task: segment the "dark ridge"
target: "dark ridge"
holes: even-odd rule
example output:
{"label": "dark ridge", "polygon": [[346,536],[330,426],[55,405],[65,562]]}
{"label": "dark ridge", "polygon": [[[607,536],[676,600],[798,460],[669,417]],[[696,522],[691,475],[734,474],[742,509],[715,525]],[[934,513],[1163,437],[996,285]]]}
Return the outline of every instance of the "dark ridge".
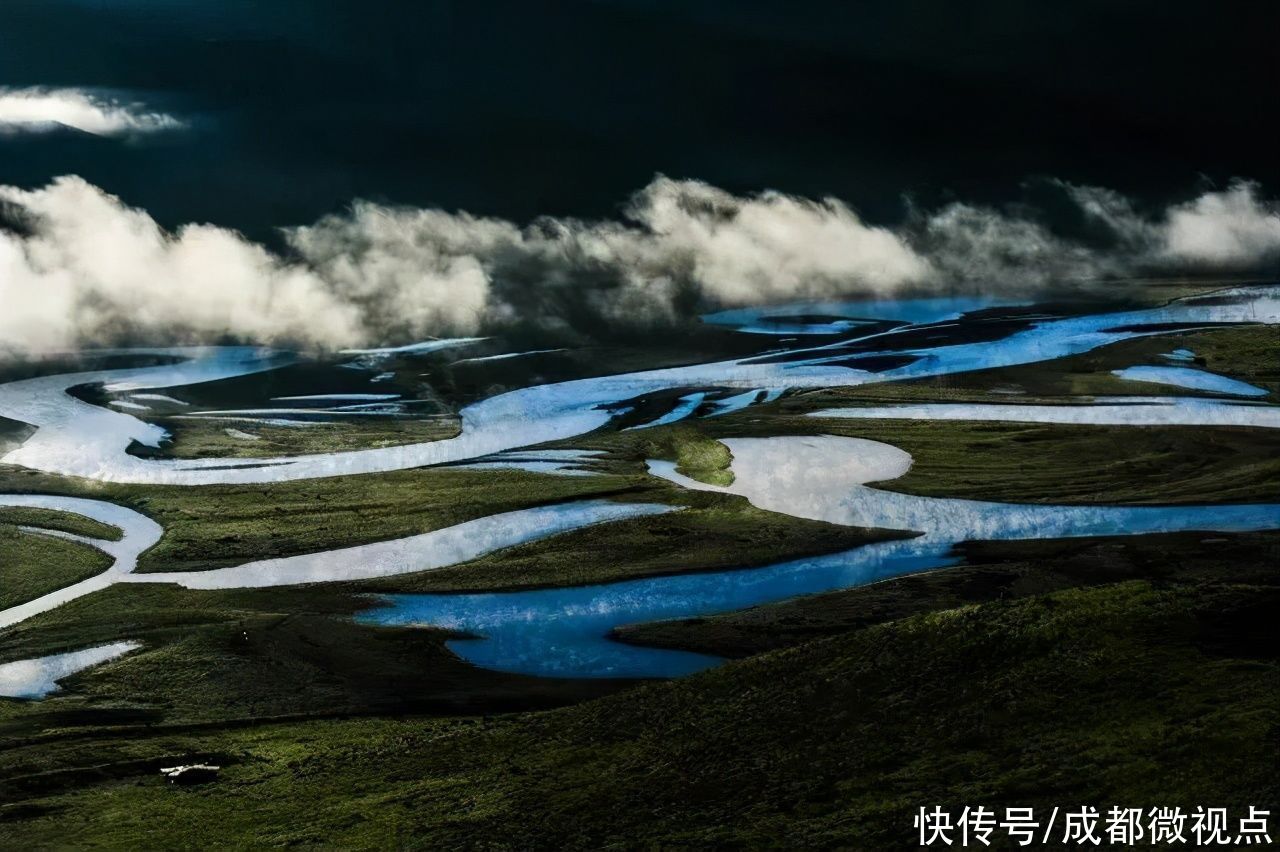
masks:
{"label": "dark ridge", "polygon": [[[718,389],[713,387],[681,387],[643,395],[600,407],[614,413],[613,427],[620,430],[649,423],[667,414],[679,404],[682,397],[697,392],[712,393]],[[686,420],[695,417],[705,404],[692,411]]]}
{"label": "dark ridge", "polygon": [[291,464],[291,461],[277,461],[275,462],[259,462],[206,466],[197,466],[195,465],[178,468],[176,469],[190,471],[193,470],[212,471],[271,468]]}
{"label": "dark ridge", "polygon": [[1018,317],[977,321],[958,320],[953,324],[926,326],[890,333],[881,338],[871,341],[859,341],[861,345],[847,348],[859,351],[886,349],[900,350],[996,341],[1031,327],[1039,320]]}
{"label": "dark ridge", "polygon": [[85,403],[106,409],[112,398],[105,390],[101,383],[90,383],[70,387],[65,391],[68,395]]}
{"label": "dark ridge", "polygon": [[1239,294],[1209,294],[1205,295],[1188,297],[1182,300],[1183,304],[1205,306],[1228,305],[1239,304],[1247,300],[1250,296]]}
{"label": "dark ridge", "polygon": [[4,452],[22,444],[36,431],[35,427],[20,421],[7,418],[0,417],[0,452]]}
{"label": "dark ridge", "polygon": [[821,324],[841,322],[856,323],[870,323],[874,321],[845,316],[818,314],[799,314],[797,315],[772,315],[759,317],[758,322],[782,325],[794,325]]}
{"label": "dark ridge", "polygon": [[920,360],[920,356],[912,355],[880,355],[878,356],[863,356],[850,358],[837,361],[825,362],[827,365],[844,367],[876,373],[882,372],[906,366]]}
{"label": "dark ridge", "polygon": [[[743,364],[783,364],[797,362],[804,362],[823,357],[821,352],[817,352],[812,348],[806,348],[801,350],[780,353],[744,360]],[[846,347],[839,347],[839,349],[833,348],[832,352],[838,354],[839,350]]]}
{"label": "dark ridge", "polygon": [[0,364],[0,381],[5,383],[43,376],[90,371],[148,367],[179,363],[186,359],[177,356],[149,353],[114,353],[102,354],[89,351],[73,355],[59,355],[27,360],[17,360]]}
{"label": "dark ridge", "polygon": [[[126,454],[140,459],[153,460],[195,461],[193,459],[173,459],[168,453],[166,447],[169,443],[168,439],[163,441],[161,447],[152,447],[135,440],[126,447]],[[197,469],[210,470],[249,468],[264,468],[292,463],[286,460],[262,463],[244,464],[231,464],[227,466],[198,467],[194,465],[180,469],[187,470],[193,470]]]}
{"label": "dark ridge", "polygon": [[182,398],[190,404],[190,410],[197,412],[204,409],[294,407],[306,400],[276,401],[275,397],[317,394],[378,393],[400,393],[403,401],[417,397],[415,384],[398,378],[374,385],[370,380],[378,370],[357,370],[344,368],[333,362],[323,361],[311,363],[295,363],[264,371],[184,386]]}
{"label": "dark ridge", "polygon": [[[1009,318],[972,323],[960,321],[955,324],[914,327],[900,331],[891,331],[873,338],[860,338],[833,346],[826,350],[837,356],[841,352],[856,353],[909,350],[954,345],[998,341],[1030,327],[1038,320],[1027,318]],[[776,364],[806,361],[823,356],[810,349],[775,354],[745,361],[748,364]]]}
{"label": "dark ridge", "polygon": [[1232,323],[1216,323],[1169,322],[1167,323],[1139,324],[1131,324],[1112,327],[1103,330],[1104,333],[1153,332],[1170,332],[1205,329],[1211,325],[1214,328],[1240,327],[1253,325],[1253,323],[1244,322]]}

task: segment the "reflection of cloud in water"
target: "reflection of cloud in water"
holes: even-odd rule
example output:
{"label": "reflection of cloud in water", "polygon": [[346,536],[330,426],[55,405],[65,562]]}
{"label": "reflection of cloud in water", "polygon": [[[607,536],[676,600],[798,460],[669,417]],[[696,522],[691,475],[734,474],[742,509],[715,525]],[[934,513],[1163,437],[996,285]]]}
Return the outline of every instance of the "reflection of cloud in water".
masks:
{"label": "reflection of cloud in water", "polygon": [[810,416],[821,418],[866,419],[954,420],[1089,425],[1177,426],[1233,426],[1267,428],[1280,428],[1280,406],[1224,400],[1180,397],[1127,397],[1100,404],[1077,404],[1047,405],[995,403],[929,403],[841,408],[812,412]]}
{"label": "reflection of cloud in water", "polygon": [[1264,396],[1268,394],[1267,390],[1238,380],[1201,370],[1183,367],[1147,366],[1136,366],[1113,371],[1113,375],[1126,380],[1171,385],[1188,389],[1215,393],[1245,396]]}
{"label": "reflection of cloud in water", "polygon": [[651,472],[688,488],[743,495],[760,508],[842,524],[922,531],[922,537],[867,545],[843,553],[795,560],[761,568],[652,578],[588,587],[477,595],[406,595],[389,597],[389,607],[364,613],[360,619],[383,624],[430,624],[474,633],[484,638],[450,642],[451,649],[475,664],[502,670],[548,676],[617,677],[662,677],[682,675],[715,664],[713,657],[626,645],[608,640],[610,630],[625,624],[723,613],[793,597],[851,587],[893,576],[952,565],[951,546],[959,540],[1039,538],[1137,534],[1183,530],[1239,531],[1280,528],[1280,505],[1133,507],[1021,505],[910,496],[871,488],[867,483],[900,477],[910,467],[910,456],[897,448],[866,440],[825,436],[726,440],[733,457],[734,484],[723,488],[696,482],[676,473],[672,462],[650,461]]}
{"label": "reflection of cloud in water", "polygon": [[590,476],[598,474],[584,466],[604,455],[604,451],[594,451],[570,449],[542,449],[538,450],[511,451],[481,458],[471,462],[450,466],[459,469],[501,469],[578,476]]}
{"label": "reflection of cloud in water", "polygon": [[189,572],[134,574],[126,581],[173,583],[192,589],[249,588],[370,579],[428,570],[464,562],[497,550],[595,524],[669,512],[673,508],[658,504],[629,504],[600,501],[583,501],[500,513],[415,536],[309,554],[257,561],[227,568]]}
{"label": "reflection of cloud in water", "polygon": [[57,682],[81,671],[114,659],[140,647],[140,642],[123,641],[105,645],[43,657],[0,664],[0,697],[15,698],[42,698],[58,689]]}

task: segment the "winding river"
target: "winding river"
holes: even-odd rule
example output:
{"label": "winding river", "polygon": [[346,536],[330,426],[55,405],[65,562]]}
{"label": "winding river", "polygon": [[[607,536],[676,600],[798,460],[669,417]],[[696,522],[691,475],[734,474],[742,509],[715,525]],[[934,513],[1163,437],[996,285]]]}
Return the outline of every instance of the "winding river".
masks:
{"label": "winding river", "polygon": [[1035,539],[1202,530],[1220,532],[1280,529],[1280,504],[1140,507],[1022,505],[905,495],[869,487],[868,483],[896,478],[910,469],[911,456],[895,447],[863,439],[823,436],[728,439],[735,482],[722,489],[676,474],[672,462],[650,461],[651,472],[687,488],[742,495],[760,508],[840,524],[921,532],[918,537],[863,546],[849,551],[757,568],[661,577],[576,588],[465,595],[432,594],[387,596],[386,607],[361,614],[362,621],[387,625],[426,624],[454,628],[480,637],[449,642],[455,653],[483,667],[534,675],[585,677],[667,677],[683,675],[716,664],[717,659],[684,652],[629,646],[608,639],[613,628],[627,624],[724,613],[794,597],[852,587],[893,576],[953,565],[952,545],[963,540]]}
{"label": "winding river", "polygon": [[[775,398],[786,389],[852,385],[940,375],[1055,359],[1177,327],[1280,322],[1280,289],[1250,286],[1177,301],[1158,308],[1027,322],[999,340],[923,347],[910,345],[912,326],[845,339],[858,324],[834,319],[824,332],[843,338],[827,345],[736,360],[527,387],[482,400],[462,410],[459,437],[427,443],[325,454],[255,459],[143,460],[126,452],[134,441],[157,447],[166,433],[124,411],[90,405],[67,393],[78,385],[103,384],[108,390],[155,391],[270,370],[293,361],[285,354],[253,347],[146,350],[180,359],[166,366],[92,371],[0,384],[0,415],[35,426],[35,432],[0,461],[51,473],[108,481],[196,486],[226,483],[265,483],[466,462],[476,467],[524,466],[550,473],[580,475],[588,456],[570,451],[509,451],[580,435],[607,425],[619,404],[652,393],[689,390],[654,426],[692,416],[706,402],[719,415]],[[588,677],[667,677],[697,671],[717,661],[697,654],[627,646],[607,639],[612,628],[628,623],[719,613],[952,564],[952,545],[970,539],[1028,539],[1195,530],[1238,531],[1280,528],[1280,505],[1119,507],[1017,505],[908,496],[869,487],[907,472],[911,457],[892,446],[858,439],[827,437],[730,440],[735,483],[721,489],[681,477],[670,462],[650,461],[650,472],[686,488],[739,494],[763,509],[842,524],[917,532],[914,538],[864,546],[847,552],[750,569],[654,578],[578,588],[471,595],[402,595],[360,617],[369,623],[446,625],[477,636],[450,643],[456,652],[480,666],[527,674]],[[123,531],[117,542],[61,534],[110,554],[114,563],[103,574],[0,612],[0,629],[114,583],[164,582],[200,589],[256,587],[379,577],[457,564],[499,549],[590,525],[674,510],[666,506],[589,501],[517,510],[413,537],[202,572],[135,574],[138,556],[160,539],[162,528],[141,514],[97,500],[0,494],[0,505],[58,509],[98,520]],[[1139,398],[1073,405],[929,404],[850,408],[817,413],[823,417],[902,417],[1080,423],[1280,426],[1280,407],[1260,402],[1193,397]],[[1214,392],[1245,392],[1229,380],[1147,368],[1140,377]],[[747,315],[720,319],[772,335],[782,324]],[[70,662],[49,659],[15,671],[63,671]],[[951,312],[924,308],[913,304],[914,314],[934,323]],[[75,660],[97,659],[98,649],[84,649]]]}
{"label": "winding river", "polygon": [[121,539],[112,541],[50,530],[27,530],[66,538],[99,549],[114,559],[112,565],[101,574],[0,612],[0,628],[7,627],[82,596],[117,583],[170,583],[193,589],[254,588],[369,579],[432,569],[464,562],[501,549],[596,524],[673,511],[672,507],[649,503],[630,504],[600,500],[588,500],[523,509],[492,515],[411,537],[202,571],[162,573],[134,573],[139,555],[159,541],[163,531],[158,524],[138,512],[106,502],[76,498],[39,495],[0,495],[0,506],[51,509],[91,518],[121,530]]}
{"label": "winding river", "polygon": [[[717,388],[734,395],[736,408],[750,403],[744,392],[856,385],[940,375],[1044,361],[1085,352],[1121,340],[1167,330],[1171,324],[1280,323],[1280,287],[1245,287],[1179,300],[1158,308],[1043,320],[995,341],[924,347],[894,344],[919,325],[855,339],[860,347],[853,358],[846,341],[784,354],[569,381],[523,388],[484,399],[461,410],[461,433],[454,438],[424,443],[324,454],[252,459],[142,459],[126,452],[133,440],[154,447],[165,437],[163,430],[121,411],[89,405],[65,393],[74,386],[99,383],[111,390],[158,390],[270,369],[288,361],[279,353],[247,347],[155,351],[188,359],[173,365],[48,376],[0,385],[0,415],[35,426],[37,431],[0,461],[52,473],[115,482],[196,485],[273,482],[387,471],[470,460],[521,447],[575,437],[607,425],[613,416],[610,409],[639,396],[684,388]],[[1269,425],[1275,408],[1260,406],[1235,410],[1234,416]],[[891,356],[902,363],[882,371],[848,366]],[[688,394],[681,401],[680,417],[692,413]]]}

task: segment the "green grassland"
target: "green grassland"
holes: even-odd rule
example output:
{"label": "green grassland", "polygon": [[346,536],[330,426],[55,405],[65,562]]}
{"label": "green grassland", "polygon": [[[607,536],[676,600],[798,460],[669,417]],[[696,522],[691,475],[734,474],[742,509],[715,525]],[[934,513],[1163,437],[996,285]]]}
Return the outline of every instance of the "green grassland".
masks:
{"label": "green grassland", "polygon": [[[644,458],[669,458],[688,476],[720,485],[732,480],[724,437],[833,433],[882,440],[913,453],[911,473],[881,487],[928,495],[1034,502],[1147,504],[1280,500],[1280,438],[1265,430],[819,420],[805,415],[822,407],[917,399],[1054,400],[1076,395],[1178,392],[1118,381],[1109,371],[1190,347],[1212,369],[1277,391],[1276,330],[1250,327],[1149,337],[1062,361],[916,382],[794,394],[729,416],[631,432],[601,431],[559,445],[606,451],[593,478],[441,468],[270,485],[187,488],[105,485],[0,466],[0,491],[62,493],[120,502],[157,519],[167,531],[141,570],[193,570],[405,536],[516,508],[586,498],[671,503],[682,511],[595,527],[499,551],[461,566],[362,583],[210,592],[167,586],[113,586],[0,632],[0,662],[130,638],[143,649],[65,681],[63,691],[43,701],[0,701],[0,846],[133,848],[282,845],[356,848],[917,847],[910,819],[918,806],[1280,804],[1274,761],[1280,727],[1280,668],[1273,625],[1280,608],[1280,534],[1142,536],[1138,538],[961,544],[965,565],[725,615],[620,628],[618,639],[737,658],[716,670],[668,683],[538,679],[476,669],[448,652],[445,631],[358,625],[350,614],[375,603],[371,592],[525,589],[760,564],[848,548],[886,536],[759,511],[740,498],[680,489],[644,474]],[[23,576],[54,579],[71,558],[98,558],[88,547],[18,533],[13,524],[66,525],[65,518],[0,511],[0,565],[37,566]],[[406,388],[421,370],[451,405],[492,391],[500,373],[527,359],[454,365],[442,359],[391,365]],[[157,768],[204,758],[226,767],[217,782],[188,790],[165,786]],[[527,360],[519,381],[584,369],[558,355]],[[208,433],[207,452],[229,437]]]}
{"label": "green grassland", "polygon": [[418,534],[481,517],[535,505],[615,495],[624,484],[610,477],[558,477],[518,472],[504,473],[444,469],[400,471],[386,474],[309,480],[283,485],[214,487],[139,490],[141,509],[165,526],[165,538],[140,561],[139,571],[198,570],[278,556],[317,551]]}
{"label": "green grassland", "polygon": [[[884,440],[913,453],[914,470],[888,487],[921,494],[1035,502],[1163,503],[1276,499],[1279,439],[1267,430],[1227,429],[1089,427],[1048,425],[819,420],[802,415],[819,408],[852,401],[847,394],[927,386],[916,382],[787,396],[777,403],[722,418],[634,432],[602,432],[567,441],[563,445],[612,450],[600,477],[559,477],[513,472],[432,469],[271,485],[185,488],[99,484],[0,466],[0,491],[70,494],[120,502],[151,516],[167,528],[164,540],[144,558],[141,570],[192,570],[408,535],[523,506],[597,496],[681,502],[681,492],[642,475],[644,457],[673,458],[682,472],[710,482],[727,482],[729,456],[715,438],[749,435],[833,433]],[[1268,344],[1252,327],[1205,333],[1243,363],[1257,365],[1244,377],[1261,381]],[[1166,351],[1184,342],[1181,335],[1141,341],[1154,350]],[[1064,372],[1061,364],[1045,364],[1036,381],[1047,386]],[[1131,357],[1107,354],[1108,362],[1080,375],[1108,375],[1112,363],[1130,363]],[[1003,384],[988,371],[953,378],[975,383]]]}
{"label": "green grassland", "polygon": [[730,467],[733,457],[726,445],[702,432],[702,424],[680,423],[665,427],[656,427],[639,432],[625,432],[607,433],[586,440],[582,445],[609,450],[616,457],[626,458],[632,462],[631,469],[636,469],[638,463],[650,459],[674,460],[677,472],[696,480],[723,487],[732,484],[734,477]]}
{"label": "green grassland", "polygon": [[[439,468],[252,486],[167,487],[100,484],[0,467],[0,490],[64,493],[123,503],[156,519],[165,529],[164,539],[140,559],[139,571],[200,570],[250,561],[407,536],[514,509],[586,498],[606,498],[689,506],[696,511],[614,525],[632,549],[627,560],[594,559],[573,563],[572,576],[560,582],[587,582],[646,573],[722,567],[733,563],[735,548],[759,549],[768,559],[841,549],[866,540],[863,533],[759,511],[740,498],[695,494],[643,475],[642,454],[606,462],[601,476],[569,477],[524,472]],[[568,568],[571,563],[544,556],[518,570],[477,568],[481,588],[505,575],[514,586],[555,583],[554,562]],[[687,429],[685,442],[714,457],[724,447]],[[569,540],[590,549],[599,534],[590,531]],[[661,455],[665,450],[648,440],[643,449]],[[458,569],[449,574],[461,585],[464,571]]]}
{"label": "green grassland", "polygon": [[[795,393],[769,405],[710,420],[642,432],[605,433],[578,440],[576,445],[610,449],[622,456],[639,458],[670,441],[697,442],[688,438],[664,439],[664,430],[696,431],[702,440],[787,434],[833,434],[884,441],[912,453],[915,465],[905,477],[877,486],[907,493],[1014,502],[1160,504],[1215,502],[1262,502],[1280,499],[1280,437],[1275,430],[1236,428],[1086,426],[1050,424],[819,419],[807,415],[826,408],[924,400],[1062,402],[1078,394],[1179,393],[1178,388],[1119,380],[1110,371],[1138,363],[1160,363],[1159,354],[1183,346],[1195,349],[1209,368],[1265,387],[1280,388],[1280,328],[1259,326],[1161,336],[1118,343],[1094,352],[1057,361],[918,380]],[[1023,390],[1027,396],[1008,396],[995,390]]]}
{"label": "green grassland", "polygon": [[914,494],[1012,502],[1075,504],[1193,504],[1215,502],[1271,502],[1280,499],[1280,437],[1274,430],[1178,427],[1135,428],[983,423],[932,423],[925,421],[856,421],[824,420],[808,426],[823,433],[885,441],[912,454],[915,464],[905,477],[876,486]]}
{"label": "green grassland", "polygon": [[[878,486],[920,494],[1033,502],[1177,503],[1276,499],[1280,472],[1280,439],[1267,430],[1093,427],[1009,424],[818,420],[802,414],[830,401],[831,391],[789,396],[780,402],[732,416],[632,432],[602,431],[564,444],[609,450],[595,477],[563,477],[526,473],[437,468],[269,485],[184,488],[101,484],[0,467],[0,489],[71,494],[118,502],[148,514],[166,527],[165,537],[141,560],[140,571],[197,570],[410,535],[515,508],[585,498],[653,501],[688,507],[682,512],[624,522],[513,548],[462,566],[353,586],[349,591],[460,591],[589,583],[656,574],[752,565],[847,548],[875,536],[756,510],[739,498],[687,492],[642,474],[645,457],[675,459],[681,471],[704,481],[728,482],[730,454],[716,438],[745,435],[835,433],[887,441],[912,453],[916,463],[906,477]],[[1255,328],[1213,332],[1237,351],[1251,351]],[[1142,342],[1162,352],[1176,345],[1177,338]]]}
{"label": "green grassland", "polygon": [[[222,720],[254,716],[324,715],[374,707],[513,707],[521,694],[536,702],[566,701],[600,693],[609,682],[574,684],[501,676],[465,665],[443,649],[444,632],[421,630],[390,631],[351,623],[349,615],[376,603],[373,592],[450,591],[590,583],[639,576],[760,564],[801,555],[842,550],[901,534],[848,528],[759,511],[740,498],[696,494],[683,512],[617,522],[507,549],[455,567],[394,578],[298,587],[196,592],[169,585],[117,585],[42,614],[0,632],[0,661],[25,658],[126,638],[142,641],[144,649],[81,680],[77,697],[58,700],[79,715],[110,709],[169,721]],[[43,703],[37,717],[49,715]]]}
{"label": "green grassland", "polygon": [[379,713],[480,713],[553,706],[590,698],[626,687],[628,683],[563,681],[501,674],[467,665],[444,648],[447,632],[427,629],[382,629],[356,624],[349,615],[373,602],[325,586],[259,590],[193,591],[173,586],[113,586],[26,621],[0,634],[0,660],[19,659],[125,639],[142,642],[141,650],[65,682],[68,691],[40,702],[0,701],[0,745],[54,731],[106,725],[139,724],[179,727],[199,724],[234,727],[254,719],[327,717]]}
{"label": "green grassland", "polygon": [[[676,471],[697,480],[726,488],[733,483],[734,477],[731,469],[732,455],[724,443],[708,438],[692,427],[678,427],[672,429],[657,442],[645,444],[640,447],[646,458],[670,459],[676,461]],[[663,439],[669,443],[664,446]]]}
{"label": "green grassland", "polygon": [[0,514],[0,609],[20,604],[100,573],[110,567],[111,559],[101,552],[89,546],[55,537],[22,531],[8,520],[7,514]]}
{"label": "green grassland", "polygon": [[400,577],[361,582],[352,586],[362,591],[391,592],[442,592],[487,591],[591,584],[660,575],[758,566],[795,558],[842,551],[871,542],[901,537],[908,534],[848,527],[797,518],[757,509],[741,498],[727,498],[714,495],[689,496],[690,507],[678,512],[614,522],[605,527],[590,527],[506,549],[460,565]]}
{"label": "green grassland", "polygon": [[122,485],[46,475],[20,468],[0,466],[0,490],[9,493],[51,493],[117,502],[152,517],[166,529],[163,540],[140,561],[140,571],[202,570],[258,559],[302,553],[408,536],[504,511],[582,498],[614,496],[638,483],[620,476],[566,477],[519,472],[481,471],[450,468],[416,469],[377,474],[259,485],[187,487]]}
{"label": "green grassland", "polygon": [[[911,453],[914,466],[905,476],[875,487],[921,495],[1034,503],[1085,504],[1182,504],[1212,502],[1268,502],[1280,499],[1280,436],[1275,429],[1097,426],[905,420],[858,420],[804,416],[813,406],[803,396],[783,399],[772,414],[717,418],[682,427],[683,431],[696,430],[705,440],[782,435],[837,435],[882,441]],[[613,464],[629,463],[634,470],[662,438],[661,427],[639,433],[600,433],[575,440],[573,445],[610,450]]]}
{"label": "green grassland", "polygon": [[[231,420],[201,420],[158,417],[149,419],[169,432],[170,438],[159,451],[135,450],[136,454],[167,458],[256,458],[349,451],[442,440],[456,436],[460,430],[456,418],[412,419],[387,417],[316,422],[301,426],[278,426]],[[237,437],[229,433],[229,428],[253,438]]]}
{"label": "green grassland", "polygon": [[[1280,597],[1274,573],[1249,576],[1128,581],[955,607],[919,607],[904,618],[864,611],[859,625],[675,682],[654,684],[561,710],[492,718],[370,718],[213,727],[66,728],[24,738],[0,751],[0,843],[152,847],[271,844],[357,848],[592,848],[660,845],[914,848],[911,814],[923,804],[951,807],[1123,802],[1126,806],[1273,803],[1280,792],[1270,757],[1280,719],[1276,648],[1265,629]],[[218,782],[190,790],[166,788],[155,769],[191,755],[209,757],[227,766]]]}
{"label": "green grassland", "polygon": [[0,506],[0,523],[15,526],[27,526],[70,533],[110,541],[118,541],[121,537],[120,530],[110,525],[79,515],[60,511],[26,507]]}
{"label": "green grassland", "polygon": [[1212,276],[1197,276],[1117,279],[1086,283],[1082,290],[1077,284],[1071,287],[1072,292],[1103,300],[1118,299],[1130,307],[1159,306],[1175,299],[1207,294],[1234,286],[1261,285],[1274,283],[1274,278],[1259,278],[1255,276],[1239,276],[1227,277],[1216,275]]}

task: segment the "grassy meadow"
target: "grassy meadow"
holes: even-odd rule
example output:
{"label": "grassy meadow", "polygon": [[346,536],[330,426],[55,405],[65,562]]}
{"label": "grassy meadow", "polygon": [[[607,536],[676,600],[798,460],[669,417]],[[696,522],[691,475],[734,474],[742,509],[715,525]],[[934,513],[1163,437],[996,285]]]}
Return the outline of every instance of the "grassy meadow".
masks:
{"label": "grassy meadow", "polygon": [[[623,626],[617,641],[715,654],[729,663],[670,683],[532,678],[478,669],[449,652],[444,630],[374,627],[351,620],[381,593],[490,591],[580,585],[683,572],[748,567],[851,548],[893,536],[761,511],[737,496],[683,490],[645,474],[644,459],[671,459],[681,473],[714,485],[733,481],[727,437],[833,433],[888,442],[913,454],[911,472],[879,487],[922,495],[1039,503],[1143,505],[1280,501],[1280,437],[1262,429],[1141,428],[811,418],[820,408],[926,400],[1077,401],[1076,397],[1176,393],[1176,388],[1120,381],[1112,372],[1188,347],[1201,367],[1280,391],[1277,329],[1245,327],[1151,336],[1059,361],[924,380],[797,393],[731,415],[636,431],[602,430],[558,445],[605,451],[581,477],[445,467],[267,485],[188,488],[100,484],[0,466],[0,492],[70,494],[121,503],[159,521],[166,534],[142,559],[139,571],[193,571],[412,535],[507,510],[588,498],[671,504],[681,511],[602,525],[498,551],[459,566],[357,583],[208,592],[163,585],[116,585],[0,631],[0,663],[130,638],[142,649],[64,681],[63,690],[42,701],[0,700],[0,846],[133,848],[280,845],[332,848],[517,848],[758,847],[915,848],[911,817],[920,805],[1259,805],[1280,803],[1273,759],[1280,725],[1280,660],[1272,626],[1280,607],[1280,533],[962,543],[960,566],[716,616]],[[19,602],[102,570],[107,561],[91,547],[19,530],[30,525],[107,538],[101,525],[57,513],[0,508],[0,602]],[[456,353],[421,364],[389,362],[389,385],[411,391],[421,379],[447,408],[500,388],[501,371],[526,360],[468,362]],[[223,424],[177,429],[166,454],[226,454],[229,446],[271,446],[226,435]],[[518,366],[519,381],[550,380],[589,368],[578,353],[546,353]],[[217,782],[185,790],[165,785],[158,767],[199,760],[224,766]],[[413,438],[381,420],[333,440],[377,443]],[[225,405],[227,389],[209,386],[193,405]],[[696,342],[723,354],[723,335]],[[621,348],[604,373],[630,362]]]}

